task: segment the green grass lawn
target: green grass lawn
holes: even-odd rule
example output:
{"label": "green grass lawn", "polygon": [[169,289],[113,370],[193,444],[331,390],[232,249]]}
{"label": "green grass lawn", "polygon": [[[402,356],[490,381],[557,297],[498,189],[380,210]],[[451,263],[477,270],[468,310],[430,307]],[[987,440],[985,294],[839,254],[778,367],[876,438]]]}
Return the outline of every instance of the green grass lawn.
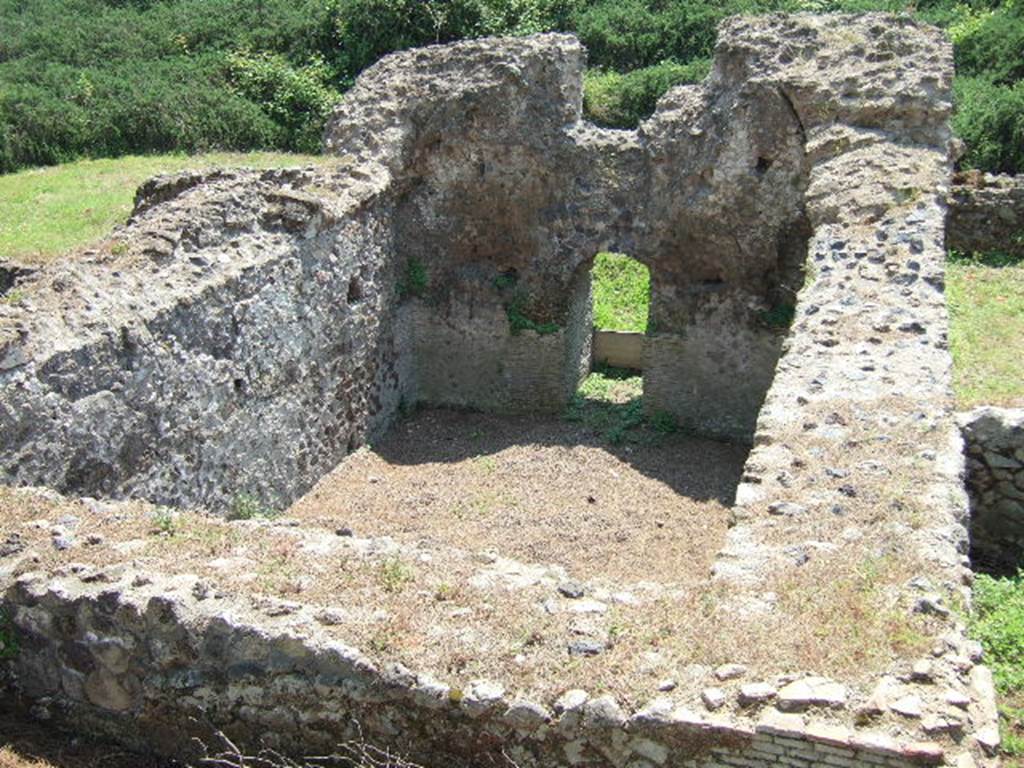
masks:
{"label": "green grass lawn", "polygon": [[950,346],[954,361],[954,385],[959,407],[967,408],[982,404],[1017,406],[1024,404],[1024,261],[992,256],[978,261],[954,256],[950,258],[947,271],[947,300],[951,315]]}
{"label": "green grass lawn", "polygon": [[273,153],[213,153],[193,156],[177,155],[133,156],[114,159],[87,160],[0,176],[0,258],[7,257],[23,263],[42,263],[71,249],[103,237],[117,224],[123,223],[130,213],[135,192],[140,183],[153,175],[193,168],[242,165],[262,168],[306,165],[323,161],[322,157]]}

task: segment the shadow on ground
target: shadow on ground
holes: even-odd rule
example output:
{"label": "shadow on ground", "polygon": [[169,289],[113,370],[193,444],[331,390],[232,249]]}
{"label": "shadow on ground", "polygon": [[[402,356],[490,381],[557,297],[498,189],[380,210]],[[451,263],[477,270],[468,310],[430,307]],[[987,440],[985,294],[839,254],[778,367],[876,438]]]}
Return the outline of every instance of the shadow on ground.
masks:
{"label": "shadow on ground", "polygon": [[132,753],[113,743],[74,735],[48,721],[44,722],[34,719],[23,709],[8,701],[0,700],[0,768],[168,768],[169,763]]}
{"label": "shadow on ground", "polygon": [[725,506],[733,505],[749,447],[686,435],[643,421],[640,401],[631,399],[621,403],[579,402],[564,416],[504,416],[448,409],[421,410],[398,421],[372,449],[388,463],[399,465],[460,462],[468,459],[492,455],[515,446],[533,446],[572,448],[582,446],[601,449],[648,477],[662,482],[679,495],[698,501],[714,500]]}

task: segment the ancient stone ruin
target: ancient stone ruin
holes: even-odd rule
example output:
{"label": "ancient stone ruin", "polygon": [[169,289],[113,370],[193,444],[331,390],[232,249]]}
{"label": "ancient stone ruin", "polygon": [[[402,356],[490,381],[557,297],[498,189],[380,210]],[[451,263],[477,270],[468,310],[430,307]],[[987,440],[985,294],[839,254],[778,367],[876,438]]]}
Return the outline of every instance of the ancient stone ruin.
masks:
{"label": "ancient stone ruin", "polygon": [[[365,71],[330,120],[324,144],[335,163],[296,171],[222,170],[157,178],[140,189],[133,218],[107,245],[18,281],[23,300],[0,308],[0,470],[7,485],[51,488],[4,492],[12,527],[0,549],[7,683],[40,712],[147,750],[183,757],[220,728],[242,743],[309,755],[357,736],[431,766],[992,765],[999,739],[991,677],[962,625],[970,578],[962,442],[952,409],[943,271],[954,146],[950,132],[952,51],[938,31],[903,17],[796,15],[730,19],[720,29],[712,73],[702,84],[672,89],[637,131],[599,129],[581,120],[582,47],[569,35],[484,40],[396,53]],[[560,412],[590,368],[590,264],[605,248],[630,253],[652,271],[651,326],[644,353],[644,408],[671,414],[687,431],[751,444],[722,548],[698,589],[673,587],[674,574],[650,573],[630,584],[599,579],[566,588],[571,572],[485,553],[432,549],[304,526],[198,518],[180,553],[163,553],[133,528],[141,519],[173,533],[170,507],[223,512],[241,492],[284,510],[355,449],[384,433],[407,406],[451,406],[506,413]],[[622,681],[614,653],[577,653],[527,678],[463,679],[460,670],[488,658],[513,618],[572,634],[579,614],[642,634],[674,620],[688,626],[711,622],[733,663],[691,659],[644,701],[564,684],[569,680]],[[263,554],[285,550],[312,574],[342,560],[359,564],[334,597],[347,610],[231,583],[231,558],[217,554],[240,535]],[[385,574],[381,609],[419,627],[440,660],[421,670],[400,662],[384,637],[355,648],[364,574]],[[470,630],[450,628],[464,615],[394,590],[408,561],[425,574],[461,574],[487,612]],[[66,541],[58,517],[69,509],[96,526],[103,560]],[[837,636],[862,622],[893,640],[877,650]],[[789,635],[835,635],[834,653],[809,657]],[[752,657],[778,642],[777,667],[746,663]],[[473,651],[444,654],[455,635]],[[549,640],[537,629],[521,655]]]}

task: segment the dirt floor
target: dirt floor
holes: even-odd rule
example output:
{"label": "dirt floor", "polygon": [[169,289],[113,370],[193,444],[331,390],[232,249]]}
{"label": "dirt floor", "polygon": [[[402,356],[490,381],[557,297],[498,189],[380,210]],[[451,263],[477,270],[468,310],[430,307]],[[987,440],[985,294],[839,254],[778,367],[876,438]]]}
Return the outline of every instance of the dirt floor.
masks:
{"label": "dirt floor", "polygon": [[527,562],[560,565],[579,578],[602,576],[613,579],[687,581],[689,575],[704,580],[714,556],[722,546],[734,493],[747,451],[741,447],[639,427],[614,443],[589,424],[551,418],[509,417],[428,409],[398,422],[380,443],[354,453],[284,514],[321,525],[348,526],[359,536],[392,536],[399,541],[495,553]]}

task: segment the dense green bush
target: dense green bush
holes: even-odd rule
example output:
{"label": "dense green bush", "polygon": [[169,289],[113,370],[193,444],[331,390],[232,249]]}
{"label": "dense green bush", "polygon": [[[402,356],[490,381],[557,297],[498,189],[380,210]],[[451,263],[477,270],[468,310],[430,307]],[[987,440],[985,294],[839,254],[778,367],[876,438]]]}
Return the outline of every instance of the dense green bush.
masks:
{"label": "dense green bush", "polygon": [[322,126],[331,108],[341,96],[330,85],[331,73],[323,59],[316,57],[306,66],[294,67],[280,54],[239,52],[231,54],[227,57],[232,87],[235,92],[261,106],[266,115],[280,128],[280,138],[273,146],[312,153],[319,151]]}
{"label": "dense green bush", "polygon": [[734,0],[722,2],[705,0],[688,0],[684,2],[653,2],[649,0],[598,0],[576,15],[574,22],[575,31],[587,47],[591,66],[623,72],[657,64],[667,60],[685,62],[697,58],[708,58],[713,48],[717,24],[723,18],[744,8]]}
{"label": "dense green bush", "polygon": [[599,125],[623,128],[634,127],[653,112],[657,101],[668,89],[677,84],[700,82],[710,69],[710,59],[697,59],[684,65],[669,61],[623,74],[613,71],[589,70],[585,77],[585,91],[584,106],[589,117]]}
{"label": "dense green bush", "polygon": [[0,90],[0,170],[9,171],[22,166],[60,163],[83,155],[115,156],[135,151],[202,150],[217,147],[250,148],[284,146],[280,128],[257,104],[233,93],[219,63],[206,56],[193,59],[177,57],[149,62],[143,73],[127,62],[104,67],[77,68],[58,63],[33,68],[22,61],[3,66]]}
{"label": "dense green bush", "polygon": [[[728,14],[777,11],[904,10],[914,0],[0,0],[0,172],[88,155],[106,156],[145,151],[266,148],[310,151],[316,146],[328,109],[361,70],[388,52],[412,46],[492,34],[524,34],[547,30],[574,31],[588,47],[593,74],[588,76],[586,106],[595,118],[609,125],[630,126],[651,112],[658,97],[672,85],[701,78],[713,49],[717,24]],[[956,128],[970,145],[966,162],[989,170],[1024,171],[1021,145],[1022,99],[1020,82],[1024,76],[1024,0],[916,0],[917,14],[950,30],[962,79],[956,86],[959,106]]]}
{"label": "dense green bush", "polygon": [[953,122],[956,133],[966,142],[967,152],[962,161],[963,166],[1010,173],[1024,173],[1024,79],[1012,85],[998,85],[982,77],[960,77],[955,82],[957,109]]}
{"label": "dense green bush", "polygon": [[567,28],[574,9],[585,4],[580,0],[336,0],[334,7],[340,68],[351,77],[387,53],[411,47],[489,35],[526,34]]}

